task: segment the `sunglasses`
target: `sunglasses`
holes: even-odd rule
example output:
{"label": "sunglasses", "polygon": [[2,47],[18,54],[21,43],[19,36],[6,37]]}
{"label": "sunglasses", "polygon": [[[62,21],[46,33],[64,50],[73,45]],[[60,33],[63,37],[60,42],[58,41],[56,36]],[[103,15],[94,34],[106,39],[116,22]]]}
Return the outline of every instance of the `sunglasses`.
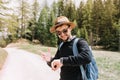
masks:
{"label": "sunglasses", "polygon": [[68,28],[64,29],[61,31],[56,31],[56,34],[60,36],[63,32],[65,35],[68,31],[69,26]]}

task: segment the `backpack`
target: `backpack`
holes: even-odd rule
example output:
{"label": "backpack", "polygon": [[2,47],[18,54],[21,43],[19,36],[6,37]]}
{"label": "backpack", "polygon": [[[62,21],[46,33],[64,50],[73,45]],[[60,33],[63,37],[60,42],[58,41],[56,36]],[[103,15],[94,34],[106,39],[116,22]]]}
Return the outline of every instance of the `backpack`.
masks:
{"label": "backpack", "polygon": [[[92,54],[92,51],[90,47],[90,51],[91,53],[90,54],[92,58],[92,61],[88,64],[85,65],[86,71],[84,70],[83,65],[80,65],[80,68],[82,75],[83,80],[97,80],[98,78],[98,68],[95,60]],[[78,54],[78,52],[77,43],[80,38],[76,38],[74,41],[73,46],[73,53],[76,57]],[[59,49],[60,49],[63,43],[63,42],[59,45]]]}

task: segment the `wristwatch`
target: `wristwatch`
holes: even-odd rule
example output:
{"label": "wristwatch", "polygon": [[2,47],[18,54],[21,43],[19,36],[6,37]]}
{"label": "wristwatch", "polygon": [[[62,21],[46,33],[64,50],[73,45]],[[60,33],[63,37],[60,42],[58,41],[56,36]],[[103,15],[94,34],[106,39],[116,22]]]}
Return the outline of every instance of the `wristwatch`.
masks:
{"label": "wristwatch", "polygon": [[63,65],[63,58],[60,58],[60,61]]}

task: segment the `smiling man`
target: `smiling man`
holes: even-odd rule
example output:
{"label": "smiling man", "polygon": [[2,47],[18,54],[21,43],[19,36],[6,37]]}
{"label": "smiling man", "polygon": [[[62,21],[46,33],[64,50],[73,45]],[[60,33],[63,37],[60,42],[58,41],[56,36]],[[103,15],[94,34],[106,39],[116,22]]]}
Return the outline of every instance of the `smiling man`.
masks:
{"label": "smiling man", "polygon": [[57,51],[54,57],[52,59],[50,55],[46,55],[44,52],[42,55],[43,59],[47,61],[48,65],[50,65],[51,69],[55,71],[59,69],[60,67],[61,69],[60,76],[60,80],[83,80],[82,77],[82,75],[79,67],[80,65],[84,65],[90,63],[91,61],[90,51],[89,47],[87,43],[84,39],[79,39],[77,43],[77,46],[79,54],[76,56],[74,56],[73,51],[73,43],[76,38],[76,37],[71,34],[71,30],[72,31],[74,27],[75,29],[75,25],[72,21],[71,23],[68,18],[64,16],[62,16],[58,17],[55,21],[55,24],[50,28],[50,32],[53,33],[54,33],[61,39],[63,44],[62,45]]}

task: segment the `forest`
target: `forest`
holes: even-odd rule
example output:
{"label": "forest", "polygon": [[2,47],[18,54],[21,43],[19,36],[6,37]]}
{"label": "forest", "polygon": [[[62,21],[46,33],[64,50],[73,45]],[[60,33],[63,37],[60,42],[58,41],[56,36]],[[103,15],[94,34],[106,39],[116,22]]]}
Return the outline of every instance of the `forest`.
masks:
{"label": "forest", "polygon": [[56,18],[57,17],[62,15],[67,17],[73,22],[76,24],[76,28],[73,30],[72,34],[76,35],[77,37],[81,37],[85,39],[86,39],[90,46],[101,48],[107,50],[116,51],[120,51],[120,0],[88,0],[85,2],[81,1],[79,5],[80,6],[76,6],[74,2],[74,0],[60,0],[54,1],[52,5],[50,6],[48,6],[48,4],[46,0],[45,0],[43,5],[40,5],[38,1],[39,0],[33,0],[31,4],[26,0],[15,0],[18,2],[19,6],[17,7],[11,8],[7,6],[10,2],[9,0],[0,0],[0,45],[1,47],[5,47],[8,44],[22,38],[27,39],[33,42],[35,41],[39,41],[41,45],[56,47],[58,44],[59,39],[58,38],[55,34],[50,33],[49,29],[52,27]]}

